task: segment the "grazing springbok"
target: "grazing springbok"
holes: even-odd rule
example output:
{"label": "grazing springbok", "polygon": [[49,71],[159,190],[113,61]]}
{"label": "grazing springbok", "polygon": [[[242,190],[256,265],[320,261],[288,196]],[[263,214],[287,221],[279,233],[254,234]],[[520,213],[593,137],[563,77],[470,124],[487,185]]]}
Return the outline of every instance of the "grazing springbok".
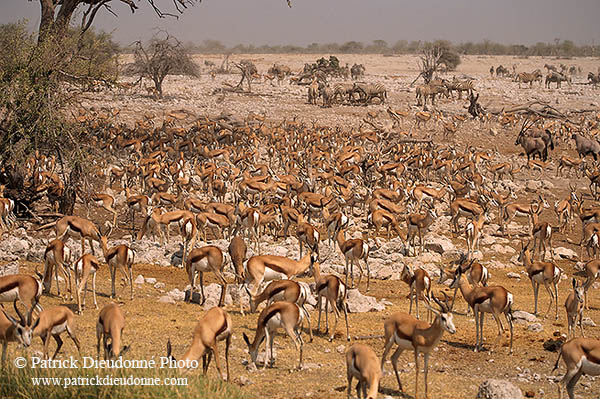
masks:
{"label": "grazing springbok", "polygon": [[[25,319],[17,307],[15,299],[14,307],[19,319],[18,321],[8,314],[4,312],[5,317],[12,323],[13,328],[12,333],[14,338],[24,346],[27,347],[31,344],[31,339],[37,336],[41,337],[44,347],[44,358],[48,360],[48,349],[51,336],[56,341],[57,347],[51,359],[54,359],[61,349],[63,342],[60,336],[65,330],[73,341],[81,357],[80,343],[76,335],[75,322],[75,317],[72,311],[68,308],[64,306],[51,307],[41,311],[35,322],[32,321],[32,313],[30,310]],[[7,334],[0,334],[6,338]],[[2,323],[0,320],[0,331]],[[4,361],[4,351],[3,353],[3,363]]]}
{"label": "grazing springbok", "polygon": [[[556,304],[555,318],[558,319],[558,291],[557,287],[562,274],[562,270],[552,262],[532,261],[531,254],[529,250],[529,246],[530,242],[528,240],[527,245],[523,246],[523,243],[521,242],[522,247],[518,259],[518,261],[523,263],[531,282],[534,293],[535,308],[534,313],[537,317],[538,311],[538,294],[540,284],[543,284],[547,291],[550,297],[550,301],[549,306],[544,316],[546,318],[554,301]],[[554,293],[550,288],[550,283],[554,288]]]}
{"label": "grazing springbok", "polygon": [[561,356],[567,368],[567,372],[558,384],[558,398],[563,399],[562,391],[565,386],[570,399],[575,399],[574,389],[578,381],[583,374],[594,376],[600,375],[600,339],[580,337],[582,338],[575,338],[562,345],[561,350],[554,367],[552,371],[557,369]]}
{"label": "grazing springbok", "polygon": [[[97,348],[97,358],[99,361],[100,355],[100,346],[101,340],[104,351],[104,359],[106,360],[119,358],[129,351],[131,345],[125,346],[121,349],[121,344],[122,334],[125,324],[125,317],[120,307],[115,303],[110,303],[101,309],[96,326]],[[110,338],[110,343],[108,342]]]}
{"label": "grazing springbok", "polygon": [[299,354],[298,370],[302,368],[303,346],[304,343],[300,334],[300,328],[304,315],[303,311],[297,304],[283,301],[275,302],[264,309],[260,314],[257,323],[256,334],[254,339],[251,343],[247,335],[243,332],[243,338],[248,347],[252,362],[256,364],[259,347],[263,341],[266,341],[266,350],[268,358],[266,356],[262,369],[266,368],[268,363],[272,366],[274,363],[273,344],[276,331],[280,328],[284,329],[286,333],[294,343]]}
{"label": "grazing springbok", "polygon": [[[431,279],[426,271],[420,268],[413,271],[411,267],[405,265],[401,274],[401,280],[409,286],[410,290],[410,297],[409,314],[412,314],[413,298],[416,304],[416,314],[417,319],[420,319],[419,304],[419,298],[423,298],[427,306],[430,302],[431,296]],[[428,306],[428,322],[431,318],[431,312]]]}
{"label": "grazing springbok", "polygon": [[18,274],[14,275],[0,276],[0,302],[12,302],[18,299],[23,304],[27,307],[28,311],[36,307],[37,312],[41,311],[41,307],[38,302],[43,290],[42,283],[31,275]]}
{"label": "grazing springbok", "polygon": [[307,320],[311,343],[313,339],[313,335],[309,317],[304,305],[306,303],[309,296],[310,288],[306,283],[301,283],[291,280],[275,280],[270,282],[264,290],[255,297],[250,298],[250,309],[251,313],[254,313],[260,304],[266,300],[268,306],[274,302],[279,301],[284,301],[294,303],[301,307],[307,316]]}
{"label": "grazing springbok", "polygon": [[428,368],[430,355],[439,342],[445,330],[453,335],[456,331],[453,320],[452,307],[448,303],[448,296],[444,293],[445,303],[440,302],[433,294],[432,299],[439,305],[439,310],[432,309],[436,317],[432,324],[417,319],[413,316],[402,312],[394,313],[384,321],[384,338],[385,346],[381,361],[381,371],[383,375],[386,358],[394,343],[399,345],[391,357],[391,361],[397,380],[400,391],[404,392],[400,379],[397,366],[398,359],[404,350],[413,350],[415,362],[415,398],[418,398],[419,356],[420,352],[424,354],[425,394],[428,398]]}
{"label": "grazing springbok", "polygon": [[348,379],[347,398],[351,398],[351,387],[353,378],[356,378],[358,381],[356,389],[358,399],[376,399],[382,374],[379,364],[380,362],[377,356],[371,347],[360,343],[356,343],[349,347],[346,353],[347,379]]}
{"label": "grazing springbok", "polygon": [[510,336],[510,342],[509,353],[512,353],[513,333],[512,313],[513,295],[503,287],[499,286],[471,287],[464,275],[459,267],[455,272],[455,276],[450,288],[459,288],[465,300],[472,309],[474,314],[476,325],[476,342],[474,352],[481,350],[483,342],[483,325],[485,313],[491,313],[497,324],[498,330],[498,335],[494,344],[495,345],[505,332],[500,319],[500,315],[503,314],[509,326]]}
{"label": "grazing springbok", "polygon": [[88,240],[92,254],[95,254],[93,243],[93,241],[100,242],[101,233],[94,223],[84,218],[76,216],[64,216],[56,222],[55,228],[56,230],[56,238],[64,242],[66,242],[67,237],[78,238],[81,242],[81,253],[85,254],[85,240]]}
{"label": "grazing springbok", "polygon": [[572,287],[573,289],[566,299],[565,304],[565,309],[567,314],[568,330],[567,339],[574,338],[575,332],[574,332],[577,319],[579,319],[579,325],[582,337],[585,337],[582,324],[584,308],[584,299],[585,293],[583,284],[579,284],[574,277],[572,280]]}
{"label": "grazing springbok", "polygon": [[[308,253],[299,262],[282,256],[266,255],[254,256],[250,258],[246,264],[244,283],[240,287],[240,294],[243,287],[246,290],[251,298],[257,295],[259,288],[263,281],[268,281],[280,279],[290,279],[307,271],[317,260],[317,255]],[[243,315],[243,309],[241,311]]]}
{"label": "grazing springbok", "polygon": [[[231,316],[223,309],[219,307],[214,307],[207,311],[195,326],[192,342],[180,360],[186,364],[190,361],[196,361],[202,357],[203,363],[203,375],[206,375],[211,359],[213,354],[215,358],[215,364],[220,377],[225,381],[229,381],[230,376],[229,367],[229,349],[233,332],[233,325]],[[226,377],[223,376],[217,346],[218,342],[225,340],[225,349]],[[167,346],[167,357],[173,360],[177,360],[171,354],[171,343],[169,339]]]}

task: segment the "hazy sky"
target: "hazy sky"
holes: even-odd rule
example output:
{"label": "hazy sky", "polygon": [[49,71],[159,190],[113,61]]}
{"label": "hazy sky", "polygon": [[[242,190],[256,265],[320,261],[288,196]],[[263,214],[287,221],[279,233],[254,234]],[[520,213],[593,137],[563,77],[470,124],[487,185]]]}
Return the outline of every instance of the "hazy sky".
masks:
{"label": "hazy sky", "polygon": [[[294,0],[291,10],[284,0],[206,0],[187,10],[178,20],[173,18],[159,19],[144,0],[137,0],[140,7],[133,16],[127,6],[115,0],[113,8],[119,15],[119,19],[104,11],[100,11],[95,24],[95,28],[113,32],[116,39],[125,44],[150,37],[156,27],[166,29],[183,41],[201,42],[206,39],[217,39],[228,45],[241,44],[292,44],[304,46],[313,42],[323,43],[355,40],[367,43],[380,38],[391,44],[398,40],[426,40],[445,39],[457,42],[490,40],[503,43],[533,44],[537,42],[553,42],[555,38],[572,40],[577,44],[600,44],[600,0],[415,0],[411,1],[393,0]],[[40,15],[39,0],[0,0],[0,23],[13,22],[26,17],[33,28],[38,26]],[[165,10],[173,10],[171,0],[154,0],[158,4],[162,4]]]}

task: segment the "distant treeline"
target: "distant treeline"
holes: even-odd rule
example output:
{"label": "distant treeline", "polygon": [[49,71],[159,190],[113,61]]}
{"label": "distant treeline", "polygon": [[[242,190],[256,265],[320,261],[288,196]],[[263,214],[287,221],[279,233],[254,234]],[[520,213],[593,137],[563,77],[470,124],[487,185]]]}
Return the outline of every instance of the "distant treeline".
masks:
{"label": "distant treeline", "polygon": [[261,46],[239,44],[229,48],[217,40],[206,40],[199,44],[189,43],[188,48],[194,53],[248,53],[252,54],[271,53],[287,53],[342,54],[381,54],[385,55],[418,54],[428,46],[442,43],[462,55],[489,55],[538,56],[572,57],[579,56],[600,56],[600,45],[586,45],[578,46],[570,40],[556,40],[552,43],[546,43],[540,42],[530,46],[518,44],[503,44],[485,40],[481,42],[468,42],[456,44],[440,40],[433,42],[400,40],[392,44],[382,40],[375,40],[367,44],[355,41],[350,41],[342,44],[336,43],[312,43],[305,47],[292,45],[259,45]]}

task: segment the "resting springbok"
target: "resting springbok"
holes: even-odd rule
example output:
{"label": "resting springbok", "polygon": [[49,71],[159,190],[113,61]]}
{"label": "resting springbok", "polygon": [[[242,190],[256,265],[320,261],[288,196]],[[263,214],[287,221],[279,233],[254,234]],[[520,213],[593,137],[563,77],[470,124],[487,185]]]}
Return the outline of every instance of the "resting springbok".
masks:
{"label": "resting springbok", "polygon": [[382,374],[379,364],[379,359],[371,347],[360,343],[356,343],[349,347],[346,353],[347,379],[348,379],[347,398],[350,399],[351,395],[351,387],[353,378],[357,378],[358,382],[356,387],[357,397],[367,399],[376,399],[378,394],[379,384]]}
{"label": "resting springbok", "polygon": [[558,393],[559,399],[562,399],[562,391],[565,386],[570,399],[575,399],[574,389],[578,381],[583,374],[594,376],[600,375],[600,339],[586,338],[581,337],[573,339],[567,342],[561,347],[561,351],[552,371],[557,369],[561,356],[565,363],[567,370],[565,375],[558,384]]}
{"label": "resting springbok", "polygon": [[512,313],[513,295],[503,287],[499,286],[471,287],[464,275],[459,267],[456,271],[455,276],[450,288],[459,288],[465,300],[473,310],[476,326],[476,342],[474,350],[476,352],[480,350],[483,342],[483,325],[485,313],[491,313],[497,324],[498,330],[498,335],[494,344],[503,336],[504,330],[499,316],[503,313],[509,326],[510,336],[510,342],[509,353],[512,353],[513,333]]}
{"label": "resting springbok", "polygon": [[[181,360],[188,364],[188,361],[195,361],[202,357],[203,363],[203,375],[206,375],[213,354],[215,358],[215,364],[220,377],[228,382],[230,377],[229,366],[229,349],[233,332],[233,325],[231,316],[223,309],[219,307],[213,307],[199,320],[195,327],[192,342],[190,346],[184,354]],[[223,376],[217,346],[218,342],[225,340],[225,347],[226,377]],[[173,360],[177,360],[171,354],[171,343],[169,338],[167,345],[167,357]]]}
{"label": "resting springbok", "polygon": [[415,362],[415,398],[418,398],[418,378],[420,369],[419,362],[419,354],[424,353],[425,394],[428,398],[428,383],[427,383],[429,359],[431,353],[439,342],[445,330],[452,334],[457,333],[453,321],[452,307],[448,303],[448,296],[444,293],[445,298],[445,303],[440,302],[433,294],[432,298],[436,304],[441,308],[438,310],[432,309],[435,315],[435,318],[432,324],[421,321],[406,313],[400,312],[393,314],[385,320],[384,325],[385,339],[384,337],[385,346],[381,361],[381,371],[383,375],[385,361],[388,354],[394,344],[398,345],[396,351],[392,354],[391,361],[396,376],[400,391],[404,392],[400,379],[397,366],[398,359],[404,350],[413,350]]}
{"label": "resting springbok", "polygon": [[575,326],[579,318],[579,325],[582,337],[584,334],[582,323],[584,308],[584,284],[580,285],[574,277],[572,280],[572,285],[573,291],[568,296],[565,302],[565,309],[567,314],[568,328],[567,340],[569,337],[574,338],[575,334]]}
{"label": "resting springbok", "polygon": [[[110,303],[101,309],[96,326],[97,346],[97,358],[99,361],[100,353],[100,342],[103,341],[104,355],[104,360],[116,359],[124,355],[130,349],[130,345],[126,346],[121,349],[122,332],[125,325],[125,317],[120,307],[115,303]],[[110,343],[108,342],[110,338]]]}
{"label": "resting springbok", "polygon": [[[518,261],[522,262],[527,272],[531,282],[534,293],[535,309],[534,314],[537,315],[538,305],[538,294],[540,284],[543,284],[547,291],[550,297],[550,304],[544,316],[545,318],[547,316],[551,308],[553,300],[556,304],[555,318],[558,319],[558,293],[557,286],[560,281],[562,270],[552,262],[532,261],[529,249],[529,240],[525,246],[521,243],[522,247],[518,259]],[[554,293],[550,288],[549,284],[552,284],[554,288]]]}
{"label": "resting springbok", "polygon": [[256,365],[259,347],[263,341],[266,341],[266,350],[269,361],[265,358],[263,369],[266,369],[268,362],[271,366],[274,364],[273,345],[275,333],[279,328],[283,328],[287,334],[294,343],[299,354],[299,360],[298,369],[302,369],[303,345],[304,343],[300,334],[300,328],[304,315],[302,310],[297,304],[288,302],[279,301],[275,302],[264,309],[260,314],[257,323],[256,334],[252,344],[247,335],[243,332],[243,338],[248,346],[252,362]]}
{"label": "resting springbok", "polygon": [[[426,271],[420,268],[413,271],[411,267],[405,265],[401,274],[401,280],[409,286],[410,290],[410,297],[409,314],[412,314],[413,298],[416,304],[416,309],[417,319],[420,319],[419,304],[419,298],[423,298],[426,304],[430,304],[431,288],[431,279]],[[431,318],[431,312],[428,307],[428,322]]]}

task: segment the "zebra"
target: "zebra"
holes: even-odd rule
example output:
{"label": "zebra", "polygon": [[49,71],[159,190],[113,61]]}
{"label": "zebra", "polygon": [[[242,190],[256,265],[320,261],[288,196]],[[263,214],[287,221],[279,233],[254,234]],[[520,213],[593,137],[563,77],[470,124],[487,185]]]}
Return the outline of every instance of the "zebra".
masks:
{"label": "zebra", "polygon": [[448,89],[448,93],[452,96],[452,91],[455,90],[458,92],[458,98],[461,99],[462,97],[462,92],[465,91],[470,94],[474,91],[473,81],[469,79],[462,81],[458,80],[454,77],[451,82],[445,83]]}
{"label": "zebra", "polygon": [[427,101],[427,97],[430,97],[432,106],[435,105],[435,96],[438,94],[443,94],[448,96],[448,90],[447,86],[443,85],[434,85],[430,84],[423,85],[416,87],[416,92],[417,106],[426,105]]}
{"label": "zebra", "polygon": [[360,96],[360,101],[366,104],[370,102],[375,97],[379,98],[382,104],[385,104],[387,97],[387,90],[383,84],[372,84],[358,83],[354,83],[353,90],[352,92],[354,93],[358,92]]}
{"label": "zebra", "polygon": [[361,64],[354,64],[351,68],[350,70],[351,76],[352,79],[355,80],[364,75],[365,71],[365,67]]}
{"label": "zebra", "polygon": [[517,79],[519,83],[519,88],[521,88],[521,83],[529,83],[531,88],[534,81],[538,81],[541,88],[542,80],[542,75],[541,70],[537,69],[531,73],[523,72],[522,72],[517,75]]}
{"label": "zebra", "polygon": [[552,72],[546,75],[545,84],[546,88],[550,89],[550,83],[552,82],[556,82],[557,84],[557,88],[561,88],[561,82],[565,81],[569,83],[571,83],[571,78],[562,74],[558,72]]}
{"label": "zebra", "polygon": [[334,92],[333,91],[327,84],[321,81],[318,84],[319,95],[321,95],[323,99],[323,103],[322,107],[326,107],[327,108],[331,107]]}
{"label": "zebra", "polygon": [[348,96],[348,100],[349,102],[353,102],[354,85],[353,83],[339,83],[334,86],[333,91],[333,99],[335,99],[339,98],[342,103],[344,102],[344,99],[346,95]]}
{"label": "zebra", "polygon": [[504,77],[509,74],[509,70],[502,65],[499,65],[496,69],[496,76],[500,76]]}
{"label": "zebra", "polygon": [[600,82],[600,74],[597,75],[592,72],[589,72],[587,77],[589,84],[593,84],[593,85],[595,89]]}

